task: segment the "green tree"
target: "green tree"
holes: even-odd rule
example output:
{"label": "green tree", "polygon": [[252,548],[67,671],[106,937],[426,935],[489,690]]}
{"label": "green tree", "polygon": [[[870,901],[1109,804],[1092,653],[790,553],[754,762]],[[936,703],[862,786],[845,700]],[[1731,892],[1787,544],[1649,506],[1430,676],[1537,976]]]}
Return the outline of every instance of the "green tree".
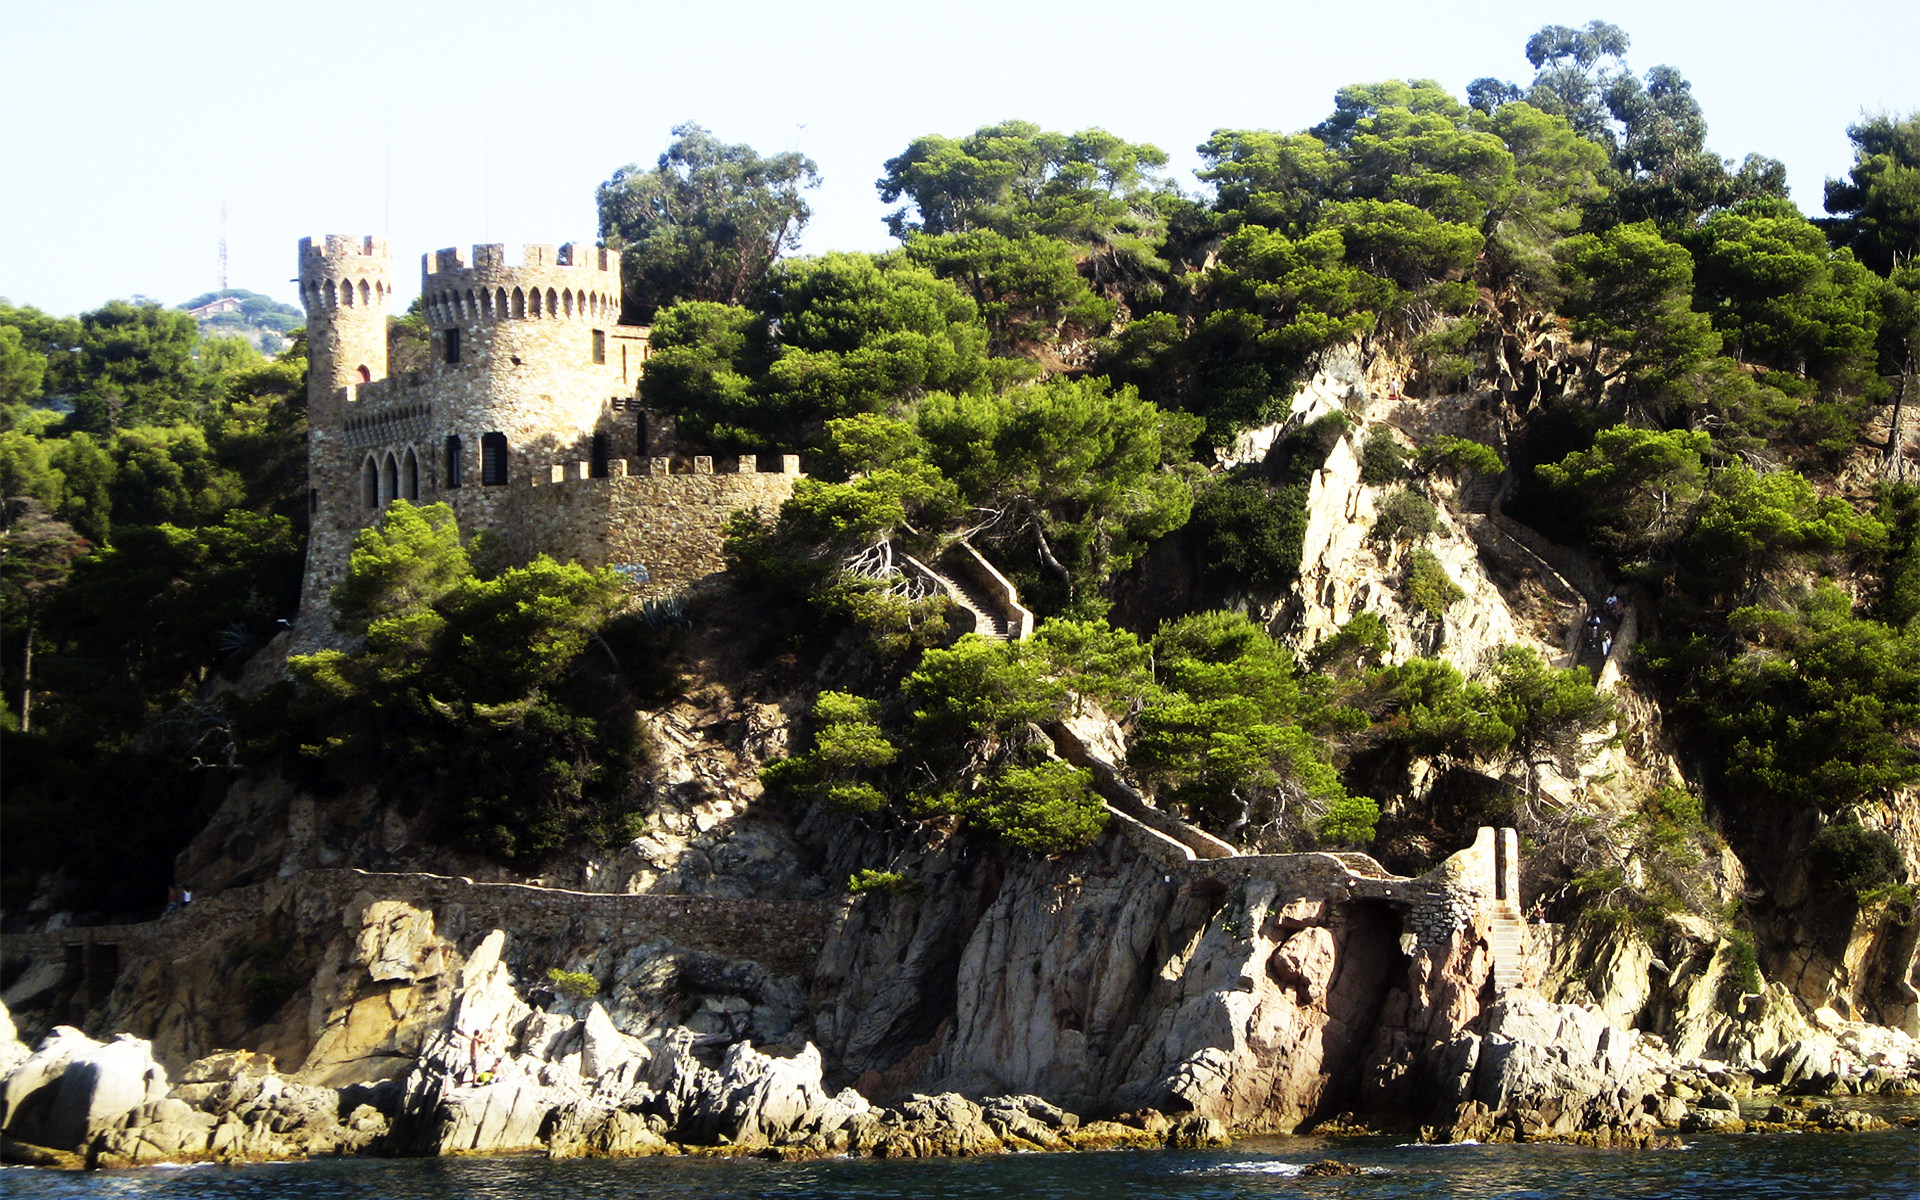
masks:
{"label": "green tree", "polygon": [[[1694,263],[1686,248],[1665,240],[1651,222],[1616,225],[1603,233],[1575,236],[1561,243],[1555,253],[1567,291],[1560,310],[1571,319],[1574,333],[1593,342],[1590,366],[1594,373],[1609,378],[1626,373],[1658,392],[1717,352],[1720,343],[1707,316],[1692,310]],[[1601,364],[1603,351],[1623,351],[1619,364],[1608,371]]]}
{"label": "green tree", "polygon": [[724,144],[703,127],[690,123],[674,127],[675,140],[648,171],[635,164],[622,167],[596,190],[600,235],[608,246],[621,251],[625,313],[632,319],[646,321],[658,310],[680,301],[747,303],[781,253],[795,249],[812,212],[801,194],[821,182],[815,162],[793,151],[764,158],[745,144]]}
{"label": "green tree", "polygon": [[347,575],[332,595],[341,631],[365,635],[376,621],[428,607],[472,574],[452,509],[444,503],[418,507],[404,500],[395,500],[383,512],[380,522],[359,532],[350,554]]}
{"label": "green tree", "polygon": [[98,434],[126,426],[154,423],[167,424],[200,416],[210,389],[195,355],[199,338],[197,323],[185,313],[151,304],[135,304],[116,300],[81,316],[77,354],[72,367],[76,392],[71,425]]}
{"label": "green tree", "polygon": [[[1239,613],[1211,612],[1190,615],[1163,626],[1152,641],[1165,695],[1140,713],[1127,765],[1166,800],[1186,807],[1205,827],[1241,843],[1269,850],[1310,846],[1318,832],[1343,841],[1364,841],[1371,831],[1362,805],[1351,804],[1322,743],[1301,721],[1315,717],[1318,706],[1302,687],[1290,658],[1261,627]],[[1330,828],[1322,827],[1330,813],[1335,818]]]}
{"label": "green tree", "polygon": [[1037,233],[1084,245],[1154,239],[1160,224],[1157,202],[1167,188],[1157,173],[1168,161],[1166,153],[1148,144],[1131,144],[1097,127],[1070,134],[1045,131],[1032,123],[1014,120],[983,127],[961,140],[933,134],[915,139],[903,153],[887,161],[877,188],[883,202],[909,201],[886,218],[890,233],[904,241],[912,234],[942,235],[992,230],[1011,238]]}
{"label": "green tree", "polygon": [[991,228],[950,235],[909,234],[906,251],[909,259],[960,285],[974,300],[992,336],[992,349],[997,353],[1035,353],[1063,339],[1086,335],[1112,321],[1117,309],[1112,301],[1096,296],[1076,268],[1073,247],[1059,239],[1031,233],[1013,239]]}
{"label": "green tree", "polygon": [[40,397],[47,370],[47,356],[25,344],[21,330],[13,325],[0,324],[0,405],[30,404]]}
{"label": "green tree", "polygon": [[979,516],[972,536],[988,544],[1030,544],[1055,592],[1052,607],[1064,609],[1074,596],[1090,601],[1099,582],[1130,564],[1147,543],[1183,525],[1191,512],[1192,492],[1184,478],[1166,468],[1185,462],[1199,423],[1181,414],[1164,412],[1129,388],[1111,389],[1104,380],[1055,378],[997,395],[934,395],[920,405],[916,419],[929,461],[957,484]]}
{"label": "green tree", "polygon": [[1706,457],[1712,450],[1708,434],[1683,431],[1656,432],[1619,425],[1599,432],[1592,447],[1537,469],[1541,478],[1580,513],[1582,530],[1594,546],[1621,559],[1666,549],[1690,530],[1706,490]]}
{"label": "green tree", "polygon": [[1837,246],[1850,247],[1863,263],[1885,276],[1902,264],[1912,264],[1920,247],[1920,114],[1919,110],[1902,118],[1882,112],[1847,128],[1848,136],[1855,146],[1855,161],[1846,180],[1828,179],[1825,184],[1825,209],[1835,217],[1823,223]]}

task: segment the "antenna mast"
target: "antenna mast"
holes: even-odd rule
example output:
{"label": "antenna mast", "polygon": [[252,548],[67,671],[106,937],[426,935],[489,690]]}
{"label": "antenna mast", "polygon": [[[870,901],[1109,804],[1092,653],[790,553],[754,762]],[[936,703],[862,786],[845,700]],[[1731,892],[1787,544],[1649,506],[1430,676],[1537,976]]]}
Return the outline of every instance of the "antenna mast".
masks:
{"label": "antenna mast", "polygon": [[219,287],[222,292],[228,291],[228,258],[227,235],[227,202],[223,199],[221,211],[221,234],[219,244]]}

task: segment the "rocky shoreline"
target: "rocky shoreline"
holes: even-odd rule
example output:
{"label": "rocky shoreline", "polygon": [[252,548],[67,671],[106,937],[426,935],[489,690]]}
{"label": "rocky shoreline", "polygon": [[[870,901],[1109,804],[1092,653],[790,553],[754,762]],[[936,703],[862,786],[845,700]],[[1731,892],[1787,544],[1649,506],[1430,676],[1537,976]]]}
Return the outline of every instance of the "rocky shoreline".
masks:
{"label": "rocky shoreline", "polygon": [[[67,1169],[294,1160],[335,1155],[424,1156],[538,1152],[551,1158],[704,1155],[796,1160],[834,1156],[914,1157],[1226,1146],[1233,1131],[1216,1118],[1146,1109],[1089,1120],[1036,1096],[913,1095],[876,1105],[851,1088],[828,1092],[820,1052],[810,1044],[790,1057],[773,1057],[741,1041],[716,1054],[689,1028],[646,1041],[618,1031],[597,1003],[582,1018],[541,1011],[522,1001],[497,962],[489,967],[482,954],[473,982],[456,996],[451,1018],[401,1076],[337,1088],[289,1079],[264,1055],[235,1050],[199,1059],[172,1078],[144,1040],[124,1034],[104,1044],[62,1025],[28,1052],[0,1008],[0,1118],[8,1163]],[[1459,1103],[1452,1121],[1418,1128],[1423,1142],[1559,1141],[1601,1146],[1672,1147],[1681,1133],[1868,1132],[1890,1127],[1878,1116],[1845,1107],[1842,1096],[1920,1096],[1919,1059],[1891,1043],[1870,1049],[1871,1066],[1841,1044],[1793,1047],[1770,1080],[1713,1061],[1659,1060],[1650,1044],[1573,1008],[1517,993],[1501,1001],[1488,1032],[1468,1053],[1486,1065],[1476,1097]],[[518,1032],[512,1045],[476,1061],[473,1034],[503,1020]],[[1319,1135],[1373,1134],[1375,1126],[1346,1114],[1316,1125]],[[1537,1040],[1551,1020],[1553,1041]]]}

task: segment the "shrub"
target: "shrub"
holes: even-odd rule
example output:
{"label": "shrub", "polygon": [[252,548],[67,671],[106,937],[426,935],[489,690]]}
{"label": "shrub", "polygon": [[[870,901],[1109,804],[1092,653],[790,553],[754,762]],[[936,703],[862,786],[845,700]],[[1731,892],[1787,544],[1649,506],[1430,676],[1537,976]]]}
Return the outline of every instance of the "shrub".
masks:
{"label": "shrub", "polygon": [[1505,468],[1498,454],[1492,447],[1466,439],[1441,434],[1421,447],[1416,457],[1416,467],[1424,473],[1443,472],[1458,477],[1470,474],[1500,474]]}
{"label": "shrub", "polygon": [[1197,537],[1203,569],[1214,582],[1273,589],[1284,588],[1298,575],[1306,523],[1307,490],[1304,485],[1271,488],[1253,476],[1236,474],[1204,486],[1197,494],[1190,525]]}
{"label": "shrub", "polygon": [[900,873],[864,868],[849,877],[848,892],[855,895],[871,892],[893,893],[905,890],[912,886],[908,877]]}
{"label": "shrub", "polygon": [[1808,847],[1809,860],[1815,868],[1829,877],[1839,886],[1860,894],[1897,879],[1903,865],[1897,844],[1884,832],[1853,823],[1828,825],[1813,837]]}
{"label": "shrub", "polygon": [[1326,674],[1339,675],[1371,668],[1383,659],[1391,645],[1384,621],[1376,613],[1364,612],[1355,615],[1334,634],[1318,643],[1306,656],[1306,663],[1312,670]]}
{"label": "shrub", "polygon": [[1278,459],[1283,477],[1292,482],[1300,482],[1324,465],[1329,454],[1351,427],[1351,423],[1344,413],[1333,410],[1285,435],[1280,441]]}
{"label": "shrub", "polygon": [[571,999],[580,1000],[589,999],[598,994],[600,987],[598,981],[592,974],[584,972],[571,972],[557,967],[548,969],[547,976],[559,993]]}
{"label": "shrub", "polygon": [[1438,528],[1438,511],[1424,496],[1404,488],[1395,491],[1378,503],[1371,535],[1374,539],[1385,542],[1418,541],[1432,534]]}
{"label": "shrub", "polygon": [[1318,825],[1317,834],[1322,844],[1340,846],[1363,846],[1373,840],[1380,812],[1377,802],[1365,796],[1345,796],[1331,800]]}
{"label": "shrub", "polygon": [[1436,556],[1425,550],[1415,550],[1408,557],[1404,587],[1406,595],[1415,607],[1437,618],[1443,616],[1447,608],[1465,597],[1465,593],[1451,578]]}
{"label": "shrub", "polygon": [[1360,478],[1363,483],[1374,486],[1385,486],[1405,479],[1407,453],[1388,430],[1381,428],[1370,433],[1363,446],[1360,462]]}
{"label": "shrub", "polygon": [[1040,853],[1057,853],[1078,848],[1092,842],[1106,828],[1107,816],[1103,803],[1090,789],[1091,774],[1061,762],[1046,762],[1032,768],[1016,767],[1004,772],[990,784],[985,801],[971,807],[973,815],[1000,838],[1016,846]]}

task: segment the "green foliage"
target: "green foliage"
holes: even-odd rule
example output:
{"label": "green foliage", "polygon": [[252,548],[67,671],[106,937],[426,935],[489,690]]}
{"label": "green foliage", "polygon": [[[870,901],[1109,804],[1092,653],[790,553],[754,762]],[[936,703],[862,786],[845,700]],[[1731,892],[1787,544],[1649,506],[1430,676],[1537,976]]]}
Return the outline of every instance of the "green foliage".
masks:
{"label": "green foliage", "polygon": [[1105,828],[1108,819],[1103,803],[1091,789],[1091,774],[1063,762],[1049,761],[1030,766],[1011,766],[990,780],[984,796],[967,805],[963,810],[1014,846],[1037,853],[1050,854],[1077,849],[1094,841]]}
{"label": "green foliage", "polygon": [[1306,657],[1306,663],[1314,671],[1336,676],[1342,676],[1360,673],[1378,665],[1390,649],[1391,643],[1385,623],[1378,614],[1363,611],[1341,626],[1339,630],[1316,645]]}
{"label": "green foliage", "polygon": [[1153,640],[1164,696],[1141,711],[1127,764],[1165,800],[1181,805],[1205,827],[1248,844],[1271,849],[1309,844],[1331,815],[1333,837],[1352,838],[1364,821],[1364,808],[1351,804],[1322,743],[1306,725],[1324,720],[1321,702],[1302,687],[1289,657],[1263,629],[1242,614],[1218,611],[1190,615],[1164,625]]}
{"label": "green foliage", "polygon": [[1492,447],[1467,439],[1446,435],[1438,435],[1420,447],[1415,460],[1416,468],[1423,473],[1443,472],[1461,478],[1474,474],[1499,475],[1506,469],[1497,451]]}
{"label": "green foliage", "polygon": [[1440,527],[1437,507],[1423,495],[1409,488],[1398,488],[1377,502],[1370,536],[1381,543],[1418,542],[1433,534]]}
{"label": "green foliage", "polygon": [[1022,363],[988,358],[988,332],[975,303],[951,283],[898,255],[831,254],[779,264],[768,276],[764,293],[752,309],[695,301],[664,309],[655,320],[653,346],[640,394],[651,409],[677,417],[682,433],[723,450],[770,450],[821,445],[828,420],[865,413],[886,413],[931,391],[984,394],[1028,373]]}
{"label": "green foliage", "polygon": [[559,993],[573,1000],[587,1000],[597,995],[600,989],[599,981],[592,974],[584,972],[573,972],[556,967],[548,969],[547,978]]}
{"label": "green foliage", "polygon": [[1885,486],[1879,491],[1876,516],[1888,533],[1887,555],[1879,606],[1879,618],[1894,629],[1911,628],[1920,614],[1920,485],[1899,483]]}
{"label": "green foliage", "polygon": [[1913,262],[1920,249],[1920,111],[1901,118],[1889,113],[1875,114],[1846,129],[1855,149],[1855,160],[1845,181],[1828,179],[1825,184],[1825,208],[1837,218],[1826,223],[1835,245],[1850,247],[1868,267],[1886,276],[1899,264]]}
{"label": "green foliage", "polygon": [[1408,453],[1389,432],[1383,428],[1372,431],[1364,442],[1360,458],[1362,482],[1371,486],[1385,486],[1404,480],[1407,472]]}
{"label": "green foliage", "polygon": [[1012,238],[991,228],[938,236],[914,234],[907,239],[907,258],[958,284],[973,298],[991,335],[991,346],[996,353],[1036,353],[1060,340],[1083,337],[1112,321],[1117,312],[1113,301],[1097,296],[1077,270],[1073,246],[1060,239],[1032,233]]}
{"label": "green foliage", "polygon": [[800,193],[820,184],[815,162],[793,151],[764,158],[745,144],[726,145],[701,126],[689,123],[673,128],[675,140],[648,171],[635,164],[619,168],[596,192],[600,234],[607,246],[621,251],[626,315],[638,321],[651,320],[656,311],[682,301],[748,303],[779,255],[796,247],[812,212]]}
{"label": "green foliage", "polygon": [[402,499],[390,503],[378,524],[360,531],[351,550],[348,574],[333,596],[341,631],[364,635],[376,621],[429,606],[471,574],[471,567],[460,541],[453,510],[443,502],[420,508]]}
{"label": "green foliage", "polygon": [[[997,396],[935,395],[920,406],[916,420],[931,463],[952,479],[975,510],[992,518],[974,531],[973,540],[988,545],[1030,544],[1039,552],[1043,575],[1017,579],[1039,610],[1067,608],[1077,579],[1091,587],[1130,564],[1147,543],[1183,525],[1191,512],[1192,492],[1184,478],[1163,468],[1184,462],[1198,423],[1140,399],[1132,388],[1110,389],[1104,381],[1055,378]],[[1048,586],[1068,593],[1049,597]]]}
{"label": "green foliage", "polygon": [[1665,240],[1652,222],[1616,225],[1600,234],[1584,234],[1564,240],[1555,251],[1566,293],[1559,310],[1570,318],[1574,333],[1593,342],[1591,364],[1598,373],[1603,350],[1623,351],[1625,359],[1607,375],[1626,374],[1657,395],[1719,350],[1720,342],[1707,315],[1692,308],[1694,260],[1685,247]]}
{"label": "green foliage", "polygon": [[1592,447],[1537,469],[1540,477],[1564,502],[1579,511],[1583,533],[1594,546],[1623,559],[1663,550],[1689,530],[1706,489],[1706,455],[1712,451],[1708,434],[1683,431],[1656,432],[1620,425],[1599,432]]}
{"label": "green foliage", "polygon": [[1837,588],[1825,586],[1805,596],[1795,610],[1748,608],[1735,611],[1728,621],[1739,641],[1736,654],[1722,655],[1702,639],[1651,646],[1646,653],[1648,665],[1681,687],[1682,714],[1709,738],[1724,762],[1727,782],[1748,795],[1780,801],[1792,808],[1814,806],[1831,815],[1920,780],[1920,759],[1912,748],[1913,731],[1920,727],[1920,642],[1911,626],[1901,632],[1853,614],[1850,600]]}
{"label": "green foliage", "polygon": [[1613,727],[1618,715],[1612,699],[1594,687],[1592,676],[1580,667],[1553,668],[1527,647],[1509,646],[1502,649],[1489,681],[1466,680],[1453,666],[1433,660],[1417,659],[1378,671],[1369,684],[1383,696],[1388,717],[1381,732],[1421,756],[1445,756],[1462,759],[1509,759],[1529,766],[1551,756],[1565,761],[1574,755],[1582,740]]}
{"label": "green foliage", "polygon": [[1466,594],[1452,579],[1436,556],[1424,549],[1415,549],[1407,556],[1403,588],[1412,606],[1436,619],[1441,618],[1452,604],[1464,598]]}
{"label": "green foliage", "polygon": [[1695,307],[1710,315],[1729,353],[1737,360],[1816,379],[1828,388],[1857,387],[1874,369],[1874,350],[1881,318],[1878,303],[1881,283],[1845,250],[1831,251],[1821,231],[1784,199],[1749,202],[1715,215],[1685,237],[1696,258]]}
{"label": "green foliage", "polygon": [[771,763],[762,770],[762,780],[770,786],[800,794],[809,794],[844,812],[875,813],[886,805],[886,795],[871,782],[877,772],[893,763],[899,752],[876,723],[879,705],[874,701],[847,693],[823,691],[814,703],[814,747],[810,751]]}
{"label": "green foliage", "polygon": [[1728,938],[1728,978],[1742,995],[1757,995],[1764,990],[1765,982],[1760,970],[1755,946],[1750,936],[1734,934]]}
{"label": "green foliage", "polygon": [[1158,225],[1157,201],[1166,187],[1156,174],[1168,161],[1166,154],[1150,144],[1130,144],[1097,127],[1069,135],[1045,130],[1021,120],[983,127],[961,140],[934,134],[915,139],[902,154],[886,162],[884,175],[876,184],[883,202],[910,201],[886,218],[890,233],[904,241],[914,234],[941,235],[990,230],[1011,238],[1040,234],[1082,244],[1152,239]]}
{"label": "green foliage", "polygon": [[1838,885],[1859,895],[1897,879],[1905,870],[1898,844],[1885,832],[1855,823],[1839,823],[1825,826],[1809,842],[1807,852],[1811,864]]}
{"label": "green foliage", "polygon": [[362,534],[339,592],[365,642],[357,651],[332,650],[288,660],[297,687],[275,689],[241,710],[242,735],[251,753],[277,756],[314,786],[347,786],[374,774],[390,786],[412,788],[438,820],[441,835],[460,845],[529,868],[575,839],[624,828],[641,744],[632,693],[600,631],[625,601],[619,577],[545,559],[483,579],[468,574],[449,515],[394,502],[378,527]]}
{"label": "green foliage", "polygon": [[904,874],[867,868],[863,868],[849,877],[847,890],[850,895],[857,895],[869,892],[896,893],[910,889],[913,885],[912,881]]}
{"label": "green foliage", "polygon": [[1219,586],[1244,586],[1272,590],[1286,587],[1298,574],[1306,522],[1307,486],[1302,484],[1273,488],[1256,473],[1237,472],[1202,485],[1196,492],[1190,526],[1197,541],[1204,573]]}
{"label": "green foliage", "polygon": [[1690,574],[1702,588],[1731,592],[1743,588],[1766,574],[1848,551],[1876,556],[1886,548],[1886,528],[1841,498],[1818,496],[1807,479],[1789,470],[1760,475],[1742,463],[1734,463],[1715,472],[1685,546],[1685,559]]}

